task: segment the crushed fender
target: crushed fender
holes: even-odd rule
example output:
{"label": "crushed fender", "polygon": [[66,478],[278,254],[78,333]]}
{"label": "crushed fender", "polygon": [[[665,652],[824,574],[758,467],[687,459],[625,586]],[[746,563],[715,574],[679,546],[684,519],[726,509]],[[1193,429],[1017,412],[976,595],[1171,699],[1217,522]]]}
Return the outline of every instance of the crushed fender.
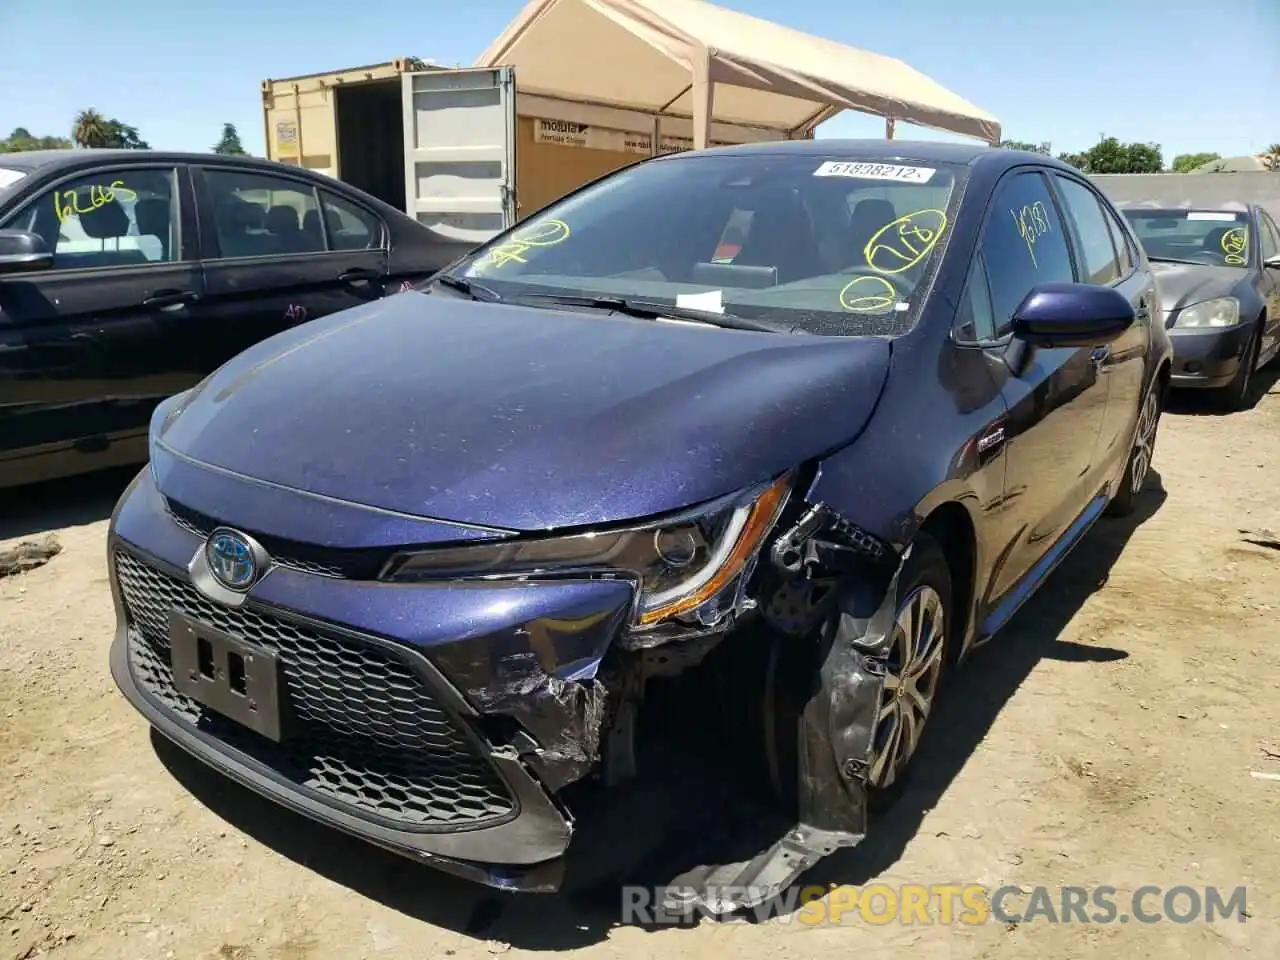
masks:
{"label": "crushed fender", "polygon": [[817,640],[818,681],[797,714],[797,822],[770,847],[746,862],[698,867],[673,880],[664,894],[664,909],[678,913],[700,908],[714,914],[726,914],[757,906],[772,899],[825,856],[858,843],[867,833],[867,787],[876,722],[884,683],[885,662],[895,621],[898,580],[906,556],[848,523],[824,505],[818,503],[777,539],[770,555],[780,579],[808,588],[809,595],[827,598],[815,603],[810,617],[794,616],[795,601],[787,605],[791,618],[767,616],[777,644],[797,644],[804,637]]}

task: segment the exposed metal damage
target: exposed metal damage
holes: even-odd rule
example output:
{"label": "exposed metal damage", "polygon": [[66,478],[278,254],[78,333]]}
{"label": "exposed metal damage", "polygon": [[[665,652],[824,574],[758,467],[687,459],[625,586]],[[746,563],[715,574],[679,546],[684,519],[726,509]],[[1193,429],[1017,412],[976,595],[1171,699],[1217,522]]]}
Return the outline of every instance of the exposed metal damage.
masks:
{"label": "exposed metal damage", "polygon": [[555,675],[555,665],[534,654],[506,683],[491,685],[477,705],[486,715],[501,714],[520,722],[508,745],[556,792],[592,773],[605,787],[616,786],[639,774],[637,742],[649,681],[696,669],[725,641],[753,636],[769,654],[755,728],[728,727],[735,746],[767,756],[767,778],[795,822],[748,860],[702,865],[673,877],[667,885],[667,910],[729,913],[770,900],[824,856],[858,843],[866,833],[868,776],[889,644],[894,626],[897,579],[906,556],[849,523],[825,505],[799,503],[784,517],[779,532],[731,585],[679,622],[655,629],[624,631],[601,659],[568,677]]}
{"label": "exposed metal damage", "polygon": [[[772,642],[767,704],[771,772],[776,780],[789,773],[776,754],[793,728],[795,737],[794,790],[796,824],[759,855],[744,863],[708,866],[676,878],[668,889],[664,908],[671,911],[701,909],[721,915],[767,902],[825,856],[858,843],[866,834],[868,773],[884,677],[884,665],[894,624],[898,575],[906,559],[819,503],[806,511],[794,525],[778,537],[770,552],[774,577],[762,579],[761,587],[771,592],[763,617]],[[804,662],[818,667],[787,676],[776,667],[785,648],[812,644]],[[810,690],[793,714],[784,706],[806,683]],[[778,782],[779,792],[786,794],[788,785]]]}

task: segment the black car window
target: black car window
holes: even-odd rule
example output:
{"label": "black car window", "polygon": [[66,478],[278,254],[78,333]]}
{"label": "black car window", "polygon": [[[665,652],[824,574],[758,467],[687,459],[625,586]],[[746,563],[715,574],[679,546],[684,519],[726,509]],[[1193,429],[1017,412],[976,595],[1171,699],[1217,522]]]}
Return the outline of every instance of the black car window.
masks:
{"label": "black car window", "polygon": [[165,262],[180,259],[177,198],[174,169],[116,169],[92,173],[63,181],[17,211],[0,227],[30,231],[41,236],[54,254],[53,269],[79,269]]}
{"label": "black car window", "polygon": [[975,258],[961,299],[954,326],[956,339],[962,342],[979,342],[993,339],[996,334],[994,318],[985,265],[981,252]]}
{"label": "black car window", "polygon": [[238,170],[205,170],[204,175],[212,201],[214,222],[222,256],[227,258],[324,252],[325,248],[315,187],[285,178]]}
{"label": "black car window", "polygon": [[381,241],[381,222],[369,212],[327,191],[321,191],[321,200],[329,236],[329,248],[333,250],[349,250],[368,249],[378,246]]}
{"label": "black car window", "polygon": [[1074,222],[1080,241],[1083,260],[1082,279],[1092,284],[1107,285],[1119,279],[1121,272],[1115,244],[1102,207],[1097,196],[1086,186],[1071,178],[1055,175],[1055,180],[1058,186],[1068,213]]}
{"label": "black car window", "polygon": [[1014,310],[1037,284],[1051,281],[1070,282],[1074,280],[1073,266],[1059,214],[1043,176],[1038,173],[1020,173],[1001,182],[990,207],[980,249],[986,264],[990,287],[991,304],[997,326],[997,335],[1002,335],[1010,329]]}
{"label": "black car window", "polygon": [[1269,215],[1261,211],[1259,215],[1262,227],[1261,246],[1262,259],[1265,260],[1280,254],[1280,231]]}

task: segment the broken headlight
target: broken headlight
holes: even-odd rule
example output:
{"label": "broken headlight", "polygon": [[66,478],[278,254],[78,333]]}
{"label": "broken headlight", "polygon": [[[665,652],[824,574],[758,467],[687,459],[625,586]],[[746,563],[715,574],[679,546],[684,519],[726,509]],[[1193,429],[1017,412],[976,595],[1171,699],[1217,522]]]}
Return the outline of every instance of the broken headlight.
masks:
{"label": "broken headlight", "polygon": [[403,582],[583,573],[626,576],[639,582],[637,623],[643,627],[694,610],[734,581],[760,547],[786,501],[791,479],[789,473],[770,483],[660,521],[626,529],[535,539],[525,538],[400,554],[390,560],[382,579]]}

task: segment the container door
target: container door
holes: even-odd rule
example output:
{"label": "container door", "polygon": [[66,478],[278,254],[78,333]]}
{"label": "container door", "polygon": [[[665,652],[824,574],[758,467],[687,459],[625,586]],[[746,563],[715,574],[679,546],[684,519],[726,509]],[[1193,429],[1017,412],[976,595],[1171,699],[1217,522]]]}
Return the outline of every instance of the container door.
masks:
{"label": "container door", "polygon": [[405,144],[406,212],[445,239],[476,246],[514,223],[516,109],[513,67],[412,72],[402,75]]}

